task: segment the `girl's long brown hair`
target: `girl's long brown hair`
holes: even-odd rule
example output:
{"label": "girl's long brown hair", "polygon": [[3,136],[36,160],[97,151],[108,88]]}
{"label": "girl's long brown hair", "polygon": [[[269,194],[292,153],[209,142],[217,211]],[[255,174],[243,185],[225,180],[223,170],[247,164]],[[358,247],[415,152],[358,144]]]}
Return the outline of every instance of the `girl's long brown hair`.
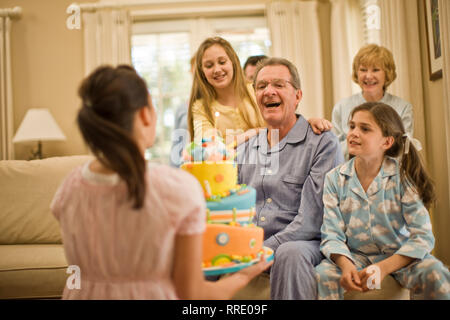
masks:
{"label": "girl's long brown hair", "polygon": [[434,204],[436,199],[435,196],[434,185],[424,166],[419,153],[412,143],[410,143],[409,152],[405,155],[405,144],[407,137],[405,137],[405,130],[401,119],[397,112],[390,106],[379,102],[368,102],[354,108],[351,113],[350,120],[357,111],[369,111],[380,128],[384,137],[392,136],[394,140],[393,146],[384,153],[388,156],[400,158],[400,172],[401,180],[404,185],[407,183],[411,184],[422,200],[427,209],[431,208]]}
{"label": "girl's long brown hair", "polygon": [[[205,39],[196,52],[195,61],[194,79],[192,86],[189,104],[188,119],[188,126],[192,142],[194,139],[194,132],[192,108],[196,100],[201,99],[205,107],[206,117],[213,125],[215,122],[211,108],[212,102],[217,98],[217,94],[213,86],[207,80],[202,67],[202,59],[205,51],[212,46],[216,44],[222,47],[231,61],[233,66],[233,76],[232,83],[239,102],[238,106],[239,111],[242,116],[244,121],[249,128],[261,127],[265,126],[265,122],[259,110],[254,97],[248,92],[247,83],[238,57],[236,53],[229,42],[220,37],[213,37]],[[243,103],[244,99],[248,99],[255,110],[258,118],[253,120],[246,110]]]}
{"label": "girl's long brown hair", "polygon": [[106,167],[117,173],[126,183],[129,197],[134,203],[133,208],[138,209],[143,206],[146,187],[145,180],[145,171],[146,165],[145,160],[138,146],[132,136],[132,132],[135,113],[143,107],[148,106],[148,93],[146,84],[131,66],[122,65],[115,68],[108,66],[102,66],[93,71],[82,83],[78,93],[82,100],[82,106],[77,117],[77,123],[85,141],[98,160]]}

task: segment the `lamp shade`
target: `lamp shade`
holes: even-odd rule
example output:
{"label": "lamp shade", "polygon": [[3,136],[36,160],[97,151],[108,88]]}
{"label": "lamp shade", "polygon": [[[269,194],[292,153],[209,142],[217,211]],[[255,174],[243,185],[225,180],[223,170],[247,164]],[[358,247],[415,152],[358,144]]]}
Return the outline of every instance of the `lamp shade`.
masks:
{"label": "lamp shade", "polygon": [[66,136],[65,136],[52,116],[48,109],[42,108],[33,108],[28,110],[13,139],[14,143],[20,142],[31,141],[43,141],[66,140]]}

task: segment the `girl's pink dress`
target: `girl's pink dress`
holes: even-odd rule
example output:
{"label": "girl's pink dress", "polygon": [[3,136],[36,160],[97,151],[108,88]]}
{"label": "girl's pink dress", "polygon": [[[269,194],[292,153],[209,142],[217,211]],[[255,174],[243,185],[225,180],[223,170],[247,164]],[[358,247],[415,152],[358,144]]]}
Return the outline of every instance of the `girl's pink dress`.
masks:
{"label": "girl's pink dress", "polygon": [[71,289],[66,285],[62,299],[177,299],[174,285],[171,279],[174,257],[174,243],[176,235],[189,235],[202,233],[205,228],[205,203],[201,187],[195,178],[184,171],[161,165],[149,167],[146,174],[147,186],[144,208],[132,211],[132,203],[128,200],[125,182],[120,179],[118,175],[104,175],[92,172],[88,163],[77,168],[68,175],[56,193],[50,208],[61,225],[63,243],[68,264],[79,266],[81,273],[81,289]]}

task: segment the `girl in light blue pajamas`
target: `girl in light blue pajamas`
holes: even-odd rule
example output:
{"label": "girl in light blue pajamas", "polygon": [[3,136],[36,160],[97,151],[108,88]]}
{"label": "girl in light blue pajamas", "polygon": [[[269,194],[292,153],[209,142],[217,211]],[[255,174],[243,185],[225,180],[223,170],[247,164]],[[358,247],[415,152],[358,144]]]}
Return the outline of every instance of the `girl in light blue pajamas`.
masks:
{"label": "girl in light blue pajamas", "polygon": [[450,299],[450,272],[442,263],[430,254],[434,245],[434,241],[428,209],[434,203],[434,187],[424,169],[415,145],[417,141],[406,135],[401,119],[393,108],[382,103],[365,103],[352,110],[347,141],[349,152],[355,157],[329,172],[326,177],[323,196],[324,208],[321,249],[326,258],[316,268],[319,299],[342,299],[345,291],[366,291],[375,287],[376,276],[380,283],[386,275],[391,275],[404,287],[412,290],[417,294],[422,293],[426,299]]}

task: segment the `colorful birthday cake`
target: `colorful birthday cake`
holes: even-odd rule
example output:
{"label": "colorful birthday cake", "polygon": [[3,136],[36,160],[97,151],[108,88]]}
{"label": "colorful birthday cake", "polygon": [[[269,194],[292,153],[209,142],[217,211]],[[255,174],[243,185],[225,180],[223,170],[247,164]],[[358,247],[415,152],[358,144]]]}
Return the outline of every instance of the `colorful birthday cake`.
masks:
{"label": "colorful birthday cake", "polygon": [[237,185],[237,167],[234,160],[236,152],[232,146],[228,147],[219,139],[214,137],[210,139],[203,139],[201,145],[193,142],[183,151],[184,164],[180,167],[194,175],[200,183],[204,191],[207,207],[207,225],[203,240],[203,267],[228,266],[248,262],[255,259],[262,253],[263,239],[263,229],[254,225],[252,221],[255,212],[256,192],[254,188],[241,184]]}

